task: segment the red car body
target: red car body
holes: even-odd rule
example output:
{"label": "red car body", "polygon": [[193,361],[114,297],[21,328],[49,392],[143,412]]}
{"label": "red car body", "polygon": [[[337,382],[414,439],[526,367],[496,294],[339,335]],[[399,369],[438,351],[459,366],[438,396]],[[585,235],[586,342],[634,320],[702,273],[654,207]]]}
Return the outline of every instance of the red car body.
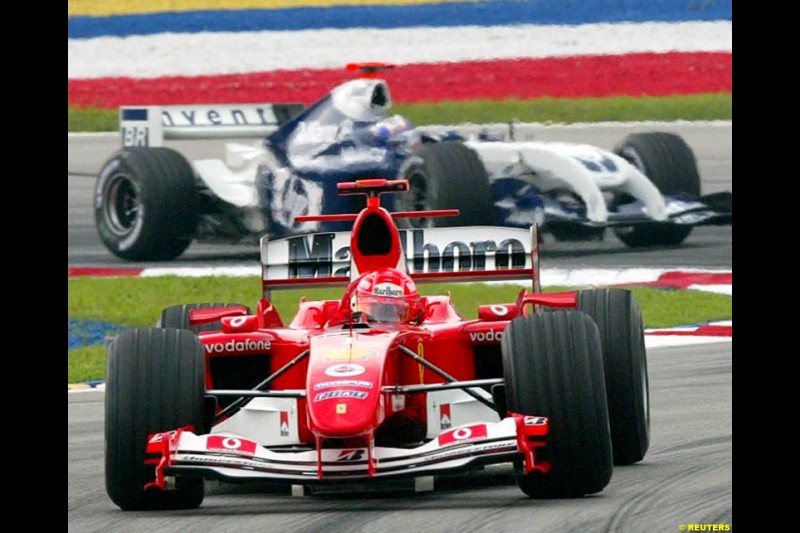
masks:
{"label": "red car body", "polygon": [[[536,229],[487,228],[494,239],[481,239],[476,227],[464,241],[452,238],[465,228],[398,229],[396,221],[411,217],[448,216],[451,211],[390,213],[379,204],[379,194],[406,192],[408,182],[377,179],[339,184],[339,194],[365,194],[368,204],[358,215],[318,215],[315,219],[353,220],[350,235],[297,236],[272,242],[262,239],[263,294],[254,313],[242,305],[207,305],[184,309],[188,328],[173,331],[167,323],[139,334],[160,339],[168,333],[194,346],[186,350],[203,384],[183,386],[182,370],[175,372],[176,394],[200,395],[202,410],[175,418],[177,426],[153,428],[164,415],[146,415],[140,432],[130,435],[119,414],[138,389],[127,372],[109,367],[107,417],[107,442],[115,441],[127,453],[128,463],[107,455],[107,487],[112,499],[123,509],[199,506],[203,491],[187,480],[216,479],[229,482],[276,481],[299,487],[360,483],[400,478],[417,479],[416,488],[431,487],[436,476],[458,473],[495,463],[514,463],[526,494],[540,494],[529,486],[534,478],[546,479],[558,456],[539,453],[549,445],[550,409],[516,412],[507,404],[526,405],[525,392],[507,395],[507,387],[516,387],[505,374],[514,370],[508,354],[515,349],[513,339],[504,347],[504,333],[514,319],[540,313],[545,308],[576,309],[579,293],[542,293],[539,288],[538,235]],[[416,282],[530,279],[532,292],[522,288],[515,303],[480,305],[477,319],[463,319],[449,294],[423,297],[424,318],[417,323],[370,322],[354,318],[350,304],[357,276],[387,267],[409,274]],[[300,302],[297,314],[286,324],[269,299],[274,289],[344,285],[342,299]],[[567,490],[547,488],[541,494],[581,495],[603,489],[611,475],[611,448],[603,388],[598,412],[600,477],[585,485],[569,481]],[[145,486],[131,488],[121,480],[132,471]],[[147,434],[147,443],[118,443],[120,439]],[[598,326],[588,319],[589,344],[595,344]],[[111,346],[109,359],[120,360],[122,347]],[[158,388],[169,399],[169,383]],[[590,358],[600,359],[599,343]],[[141,458],[144,468],[128,464]],[[164,343],[146,341],[151,348]]]}

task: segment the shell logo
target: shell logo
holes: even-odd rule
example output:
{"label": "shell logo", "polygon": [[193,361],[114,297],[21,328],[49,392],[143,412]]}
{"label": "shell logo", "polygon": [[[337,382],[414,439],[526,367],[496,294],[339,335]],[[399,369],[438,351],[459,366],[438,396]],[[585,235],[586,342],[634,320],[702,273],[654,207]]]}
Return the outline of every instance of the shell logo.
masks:
{"label": "shell logo", "polygon": [[366,370],[363,366],[355,364],[341,363],[325,369],[325,374],[332,377],[349,377],[363,374]]}
{"label": "shell logo", "polygon": [[364,359],[377,356],[377,352],[372,349],[361,347],[348,347],[335,348],[325,351],[320,355],[324,360],[333,361],[344,361]]}

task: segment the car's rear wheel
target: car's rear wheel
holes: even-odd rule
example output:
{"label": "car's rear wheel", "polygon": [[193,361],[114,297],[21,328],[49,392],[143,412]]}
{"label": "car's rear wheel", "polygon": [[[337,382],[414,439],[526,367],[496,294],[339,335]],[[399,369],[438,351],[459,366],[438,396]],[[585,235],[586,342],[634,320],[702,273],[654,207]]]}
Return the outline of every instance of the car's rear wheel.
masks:
{"label": "car's rear wheel", "polygon": [[196,333],[217,330],[221,327],[219,321],[202,324],[190,325],[189,315],[192,310],[196,309],[219,308],[237,308],[244,309],[247,314],[252,314],[251,309],[247,306],[235,303],[193,303],[191,304],[181,304],[168,307],[163,309],[156,325],[158,327],[167,328],[188,329]]}
{"label": "car's rear wheel", "polygon": [[444,141],[424,144],[408,159],[401,170],[401,178],[409,180],[409,192],[393,195],[395,211],[458,209],[461,214],[451,217],[401,219],[397,222],[404,227],[444,227],[494,224],[493,200],[487,172],[476,152],[460,141]]}
{"label": "car's rear wheel", "polygon": [[175,259],[183,253],[192,242],[198,221],[199,199],[194,171],[188,161],[177,151],[164,147],[126,147],[114,153],[104,164],[99,174],[95,188],[95,203],[94,210],[96,226],[101,240],[108,250],[120,258],[133,261],[159,261]]}
{"label": "car's rear wheel", "polygon": [[577,497],[601,491],[610,481],[613,470],[612,449],[606,396],[600,335],[598,328],[589,315],[579,311],[569,310],[563,312],[535,314],[514,318],[505,330],[501,341],[506,390],[507,409],[515,413],[549,417],[549,431],[538,459],[547,461],[553,466],[547,474],[536,472],[518,475],[517,482],[523,492],[534,498],[562,498]]}
{"label": "car's rear wheel", "polygon": [[577,292],[577,308],[592,317],[599,328],[602,344],[603,360],[614,461],[615,465],[626,465],[642,461],[649,447],[650,433],[649,385],[642,313],[638,302],[628,290],[615,288],[581,290]]}
{"label": "car's rear wheel", "polygon": [[[614,149],[614,153],[624,158],[644,174],[663,195],[683,193],[695,198],[701,196],[701,180],[694,152],[681,136],[668,132],[646,132],[627,135]],[[635,226],[613,228],[614,233],[622,242],[631,247],[664,246],[681,244],[692,232],[693,226],[657,223]]]}
{"label": "car's rear wheel", "polygon": [[190,331],[170,328],[135,328],[126,330],[114,338],[108,349],[105,403],[105,469],[106,489],[111,500],[123,510],[186,509],[199,507],[204,498],[204,482],[202,478],[177,478],[174,489],[169,490],[151,489],[144,491],[144,485],[155,480],[155,465],[145,463],[148,438],[153,433],[168,431],[189,426],[196,434],[204,433],[203,423],[205,412],[205,365],[203,348],[197,336]]}

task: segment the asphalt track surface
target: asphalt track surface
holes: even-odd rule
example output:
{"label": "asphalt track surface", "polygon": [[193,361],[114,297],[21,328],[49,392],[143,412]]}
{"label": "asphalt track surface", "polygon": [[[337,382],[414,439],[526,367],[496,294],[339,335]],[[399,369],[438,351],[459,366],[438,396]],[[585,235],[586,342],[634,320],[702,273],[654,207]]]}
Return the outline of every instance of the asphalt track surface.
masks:
{"label": "asphalt track surface", "polygon": [[261,485],[210,485],[205,501],[199,509],[175,512],[122,512],[106,497],[103,470],[103,391],[91,390],[68,395],[68,527],[70,531],[199,531],[372,533],[377,532],[560,532],[568,533],[633,532],[676,533],[682,524],[732,524],[732,343],[719,343],[648,350],[652,418],[651,447],[643,462],[615,469],[610,484],[599,494],[570,500],[533,500],[524,495],[516,485],[508,466],[494,466],[472,476],[437,482],[434,492],[358,494],[293,497],[288,490]]}
{"label": "asphalt track surface", "polygon": [[[532,500],[517,488],[508,466],[494,466],[472,476],[437,481],[434,492],[327,495],[292,497],[288,490],[264,485],[208,485],[207,497],[200,509],[176,512],[122,512],[106,497],[103,470],[103,390],[89,390],[68,394],[68,531],[192,531],[371,532],[420,531],[428,533],[449,532],[674,532],[686,527],[717,524],[732,527],[732,342],[728,341],[647,349],[651,390],[652,433],[649,452],[640,464],[616,468],[609,486],[597,495],[568,500]],[[687,267],[732,269],[732,227],[697,228],[683,246],[651,252],[629,251],[609,237],[602,243],[572,243],[560,251],[560,243],[551,244],[550,251],[543,250],[543,268]],[[94,234],[89,209],[93,179],[90,160],[74,158],[73,154],[86,154],[86,143],[70,151],[69,187],[69,266],[131,266],[106,253]],[[731,129],[712,126],[705,131],[692,126],[686,137],[698,155],[705,191],[731,190]],[[258,259],[243,251],[194,245],[181,260],[161,266],[247,264]],[[598,145],[615,142],[621,136],[617,128],[610,132],[599,131],[583,132]],[[106,157],[115,147],[106,145],[87,149]]]}

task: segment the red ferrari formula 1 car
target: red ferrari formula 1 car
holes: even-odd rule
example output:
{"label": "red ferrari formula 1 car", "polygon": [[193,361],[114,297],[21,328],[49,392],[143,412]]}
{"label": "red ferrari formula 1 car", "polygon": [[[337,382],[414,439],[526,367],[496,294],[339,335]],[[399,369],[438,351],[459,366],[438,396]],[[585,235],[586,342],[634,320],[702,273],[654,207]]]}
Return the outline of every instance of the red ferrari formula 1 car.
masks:
{"label": "red ferrari formula 1 car", "polygon": [[[370,179],[338,184],[339,194],[366,195],[366,206],[358,214],[308,215],[309,220],[352,221],[352,231],[302,235],[261,243],[263,293],[255,311],[241,304],[197,303],[165,308],[155,327],[124,330],[109,345],[106,390],[106,487],[111,500],[123,510],[195,508],[203,503],[206,479],[233,482],[271,481],[291,485],[293,494],[404,482],[418,490],[433,490],[435,479],[501,463],[512,465],[521,491],[534,498],[577,497],[602,491],[610,481],[614,466],[642,461],[648,448],[650,432],[648,378],[641,309],[627,289],[600,288],[545,294],[539,288],[538,227],[436,227],[398,230],[396,219],[454,215],[452,210],[390,212],[380,205],[380,194],[407,192],[407,180]],[[475,319],[463,319],[449,295],[421,296],[415,284],[428,281],[485,281],[530,279],[531,289],[522,288],[514,303],[480,305]],[[270,301],[273,289],[330,286],[346,287],[340,300],[301,301],[297,312],[287,324]]]}

